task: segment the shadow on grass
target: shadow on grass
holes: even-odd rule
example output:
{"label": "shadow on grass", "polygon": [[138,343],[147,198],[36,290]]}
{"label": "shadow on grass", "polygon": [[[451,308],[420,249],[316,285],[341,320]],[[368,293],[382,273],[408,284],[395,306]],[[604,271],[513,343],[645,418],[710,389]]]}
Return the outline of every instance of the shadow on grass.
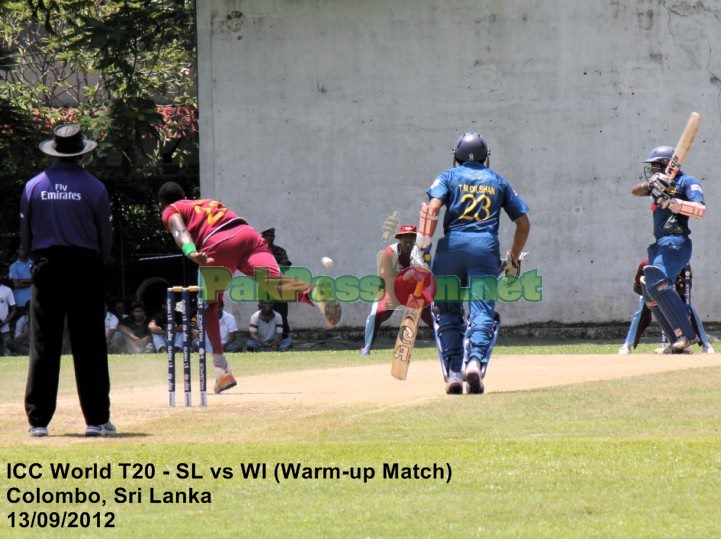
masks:
{"label": "shadow on grass", "polygon": [[92,440],[103,439],[113,440],[128,439],[145,438],[153,436],[149,433],[139,433],[121,433],[105,436],[87,436],[83,433],[70,433],[55,435],[51,437],[63,438],[84,439]]}

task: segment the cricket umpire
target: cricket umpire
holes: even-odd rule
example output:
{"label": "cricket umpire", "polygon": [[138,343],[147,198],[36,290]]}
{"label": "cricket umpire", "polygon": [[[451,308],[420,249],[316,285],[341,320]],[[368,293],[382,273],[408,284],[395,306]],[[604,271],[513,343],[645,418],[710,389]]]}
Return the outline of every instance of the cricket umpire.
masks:
{"label": "cricket umpire", "polygon": [[25,184],[21,200],[21,244],[33,261],[30,308],[31,332],[29,369],[25,397],[25,408],[29,423],[31,436],[47,436],[49,424],[56,409],[63,330],[67,318],[80,405],[86,424],[86,436],[102,436],[115,434],[116,430],[110,421],[110,387],[106,341],[104,329],[104,303],[103,262],[109,255],[112,243],[112,219],[108,194],[104,185],[81,166],[81,157],[96,149],[97,143],[85,137],[77,125],[60,125],[54,131],[54,138],[40,143],[40,151],[56,159],[52,165]]}

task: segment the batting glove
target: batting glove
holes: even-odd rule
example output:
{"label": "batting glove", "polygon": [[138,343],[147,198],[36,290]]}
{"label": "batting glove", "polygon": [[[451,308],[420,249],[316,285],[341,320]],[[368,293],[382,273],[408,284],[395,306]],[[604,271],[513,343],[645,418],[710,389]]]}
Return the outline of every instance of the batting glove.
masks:
{"label": "batting glove", "polygon": [[517,279],[521,272],[521,262],[528,256],[528,252],[522,252],[518,259],[513,259],[510,249],[506,255],[506,259],[502,261],[499,273],[504,272],[504,278],[513,280]]}
{"label": "batting glove", "polygon": [[653,199],[655,204],[659,207],[663,209],[664,209],[668,208],[671,204],[671,198],[667,195],[662,195],[658,197]]}
{"label": "batting glove", "polygon": [[431,245],[432,237],[427,235],[418,233],[417,235],[415,244],[422,250],[427,249]]}
{"label": "batting glove", "polygon": [[656,173],[649,179],[649,188],[653,197],[660,197],[664,195],[669,196],[671,193],[671,189],[673,182],[668,176],[663,173]]}

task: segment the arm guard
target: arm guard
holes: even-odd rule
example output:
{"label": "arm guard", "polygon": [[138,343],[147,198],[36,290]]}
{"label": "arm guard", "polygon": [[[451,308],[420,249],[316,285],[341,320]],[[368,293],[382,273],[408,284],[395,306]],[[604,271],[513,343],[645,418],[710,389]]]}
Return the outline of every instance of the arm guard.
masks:
{"label": "arm guard", "polygon": [[705,211],[705,205],[698,202],[687,201],[674,198],[670,200],[669,209],[674,213],[699,219],[703,218]]}
{"label": "arm guard", "polygon": [[431,207],[424,202],[421,207],[420,217],[416,241],[416,245],[421,249],[426,248],[430,243],[438,222],[438,210]]}

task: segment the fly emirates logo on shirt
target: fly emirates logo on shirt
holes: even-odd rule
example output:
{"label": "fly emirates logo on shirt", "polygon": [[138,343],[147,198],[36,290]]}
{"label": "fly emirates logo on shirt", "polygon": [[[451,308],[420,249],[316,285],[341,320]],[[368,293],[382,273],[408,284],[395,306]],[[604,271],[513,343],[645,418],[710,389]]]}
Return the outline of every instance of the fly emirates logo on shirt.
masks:
{"label": "fly emirates logo on shirt", "polygon": [[83,199],[81,193],[76,192],[68,191],[68,186],[64,184],[54,184],[55,191],[41,191],[40,196],[41,200],[68,200],[79,201]]}

